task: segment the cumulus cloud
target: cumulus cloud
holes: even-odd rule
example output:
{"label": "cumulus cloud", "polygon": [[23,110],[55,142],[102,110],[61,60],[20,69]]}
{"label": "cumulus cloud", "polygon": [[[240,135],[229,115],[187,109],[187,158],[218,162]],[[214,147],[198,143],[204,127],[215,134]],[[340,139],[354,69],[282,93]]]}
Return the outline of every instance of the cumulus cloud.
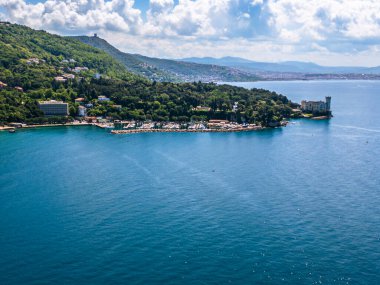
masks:
{"label": "cumulus cloud", "polygon": [[253,6],[260,5],[261,5],[265,2],[262,0],[252,0],[251,5]]}
{"label": "cumulus cloud", "polygon": [[[29,4],[24,0],[0,0],[0,7],[6,8],[8,20],[38,28],[45,28],[49,30],[66,33],[71,33],[89,30],[101,30],[122,31],[133,34],[141,33],[150,36],[162,36],[215,37],[238,36],[250,28],[249,0],[181,0],[177,3],[173,0],[150,0],[144,21],[141,11],[135,7],[135,0],[49,0],[35,4]],[[243,5],[247,6],[241,12]]]}
{"label": "cumulus cloud", "polygon": [[[156,28],[151,30],[160,34],[172,36],[174,35],[183,36],[222,36],[228,27],[228,21],[231,17],[229,10],[233,2],[230,0],[199,0],[195,1],[187,0],[181,0],[176,6],[171,0],[151,0],[150,3],[151,4],[150,8],[147,12],[147,26],[151,28],[154,27]],[[150,32],[149,28],[147,31]]]}
{"label": "cumulus cloud", "polygon": [[134,0],[113,0],[109,1],[99,0],[48,0],[44,3],[28,4],[23,0],[0,0],[0,6],[6,10],[9,20],[37,28],[47,28],[45,29],[66,33],[90,30],[99,30],[101,29],[114,31],[137,32],[138,27],[142,24],[141,11],[133,8]]}
{"label": "cumulus cloud", "polygon": [[266,4],[270,15],[269,20],[270,25],[276,30],[281,39],[294,41],[311,40],[321,41],[339,38],[357,39],[376,38],[380,37],[380,1],[376,0],[351,0],[347,1],[341,0],[310,0],[306,1],[288,0],[271,0]]}
{"label": "cumulus cloud", "polygon": [[174,1],[172,0],[150,0],[150,9],[151,13],[157,13],[155,12],[161,13],[165,11],[167,11],[173,8],[174,6]]}
{"label": "cumulus cloud", "polygon": [[137,8],[140,0],[48,0],[33,4],[29,3],[25,0],[0,0],[0,17],[10,21],[62,34],[87,34],[96,32],[117,44],[123,50],[172,57],[197,55],[201,56],[236,55],[253,58],[258,60],[271,58],[276,61],[278,57],[292,59],[318,55],[325,58],[334,54],[339,58],[346,53],[364,58],[364,54],[375,54],[380,43],[380,0],[203,0],[144,0],[149,2],[148,8],[141,10]]}

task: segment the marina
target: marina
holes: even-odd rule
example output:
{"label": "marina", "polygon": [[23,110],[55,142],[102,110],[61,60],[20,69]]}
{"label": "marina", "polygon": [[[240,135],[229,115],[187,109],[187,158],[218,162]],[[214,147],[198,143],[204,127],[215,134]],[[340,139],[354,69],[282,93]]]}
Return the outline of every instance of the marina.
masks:
{"label": "marina", "polygon": [[285,284],[289,285],[320,284],[350,285],[379,283],[379,192],[380,146],[379,113],[368,105],[378,106],[380,82],[345,82],[271,82],[250,84],[287,94],[293,100],[319,100],[319,94],[332,94],[334,99],[334,117],[330,120],[292,119],[287,127],[253,131],[226,132],[217,129],[205,133],[197,129],[210,128],[206,123],[195,123],[186,130],[174,129],[182,126],[167,122],[167,128],[150,135],[151,122],[124,121],[119,131],[146,132],[146,135],[112,135],[105,128],[109,122],[97,126],[69,127],[19,128],[14,135],[5,131],[0,133],[0,200],[1,230],[0,284],[40,284],[36,280],[43,280],[48,284],[199,284],[200,279],[206,284]]}

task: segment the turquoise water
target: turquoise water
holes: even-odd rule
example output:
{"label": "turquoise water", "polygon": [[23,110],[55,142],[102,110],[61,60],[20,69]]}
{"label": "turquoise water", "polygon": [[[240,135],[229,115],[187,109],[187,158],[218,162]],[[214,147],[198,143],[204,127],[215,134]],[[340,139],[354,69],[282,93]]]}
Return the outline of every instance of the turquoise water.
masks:
{"label": "turquoise water", "polygon": [[334,117],[331,121],[297,120],[285,128],[251,133],[215,133],[143,134],[116,136],[92,127],[60,128],[20,131],[15,134],[0,133],[0,284],[380,284],[380,111],[380,82],[273,82],[245,84],[246,87],[257,86],[281,92],[297,102],[304,98],[319,99],[331,94]]}

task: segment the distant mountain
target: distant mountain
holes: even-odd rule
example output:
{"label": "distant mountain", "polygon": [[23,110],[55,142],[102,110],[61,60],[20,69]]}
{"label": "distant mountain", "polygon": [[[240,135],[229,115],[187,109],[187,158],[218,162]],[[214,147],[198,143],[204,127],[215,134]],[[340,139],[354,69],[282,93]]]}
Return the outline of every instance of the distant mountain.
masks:
{"label": "distant mountain", "polygon": [[161,81],[184,82],[201,81],[205,82],[218,81],[253,81],[259,78],[251,72],[232,67],[222,66],[214,64],[201,64],[197,63],[164,59],[149,57],[137,54],[124,53],[114,47],[103,39],[96,37],[79,36],[77,37],[70,37],[92,46],[101,49],[123,64],[128,70],[134,73],[148,78],[152,80]]}
{"label": "distant mountain", "polygon": [[193,57],[191,58],[187,58],[181,59],[182,61],[191,62],[202,64],[210,64],[235,68],[249,72],[257,73],[260,72],[277,72],[311,74],[352,74],[350,73],[359,74],[380,74],[380,67],[375,67],[371,68],[365,67],[331,67],[323,66],[310,62],[289,61],[276,63],[253,61],[237,57],[229,57],[215,58],[209,57],[199,58]]}

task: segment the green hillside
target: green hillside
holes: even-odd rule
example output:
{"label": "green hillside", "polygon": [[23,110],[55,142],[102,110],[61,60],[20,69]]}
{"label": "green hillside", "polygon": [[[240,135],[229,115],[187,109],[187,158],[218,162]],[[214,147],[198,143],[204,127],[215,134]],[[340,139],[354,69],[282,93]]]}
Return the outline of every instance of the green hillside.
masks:
{"label": "green hillside", "polygon": [[[292,104],[286,97],[269,91],[255,89],[249,90],[232,86],[200,83],[159,83],[131,73],[124,66],[102,50],[92,47],[74,39],[59,36],[17,25],[0,22],[0,122],[25,122],[31,124],[50,122],[60,122],[70,120],[77,116],[80,103],[74,100],[82,97],[81,104],[88,104],[88,115],[110,117],[114,119],[152,120],[159,121],[185,121],[215,118],[254,122],[264,126],[274,121],[279,121],[284,117],[292,116]],[[38,108],[37,101],[51,99],[69,102],[70,116],[61,118],[45,118]],[[107,96],[111,101],[102,102],[97,96]],[[196,110],[197,106],[209,107],[208,111]],[[236,101],[239,108],[233,113],[232,109]]]}
{"label": "green hillside", "polygon": [[70,37],[70,38],[78,40],[93,47],[98,48],[104,51],[110,55],[119,62],[123,64],[126,68],[128,70],[134,73],[152,80],[161,81],[179,81],[180,78],[169,72],[162,71],[155,67],[147,64],[143,61],[138,58],[138,56],[132,54],[124,53],[120,51],[111,45],[106,41],[100,38],[96,37],[79,36],[77,37]]}
{"label": "green hillside", "polygon": [[216,82],[221,81],[225,82],[240,81],[254,81],[258,79],[258,77],[249,72],[239,70],[235,68],[221,66],[208,64],[201,64],[189,62],[155,58],[144,56],[137,54],[131,54],[122,52],[111,45],[103,39],[96,37],[78,36],[80,37],[72,37],[92,46],[101,49],[111,55],[126,67],[130,71],[153,80],[160,81],[183,82],[192,82],[196,81],[209,82]]}
{"label": "green hillside", "polygon": [[94,71],[114,77],[119,78],[125,78],[130,76],[122,65],[106,53],[100,50],[82,43],[78,41],[50,34],[43,31],[36,31],[24,26],[14,25],[10,25],[4,22],[0,26],[0,60],[4,68],[14,69],[23,66],[23,60],[35,57],[47,61],[43,67],[39,66],[39,70],[46,68],[58,67],[62,67],[61,62],[66,59],[71,59],[75,60],[77,66],[85,66]]}

